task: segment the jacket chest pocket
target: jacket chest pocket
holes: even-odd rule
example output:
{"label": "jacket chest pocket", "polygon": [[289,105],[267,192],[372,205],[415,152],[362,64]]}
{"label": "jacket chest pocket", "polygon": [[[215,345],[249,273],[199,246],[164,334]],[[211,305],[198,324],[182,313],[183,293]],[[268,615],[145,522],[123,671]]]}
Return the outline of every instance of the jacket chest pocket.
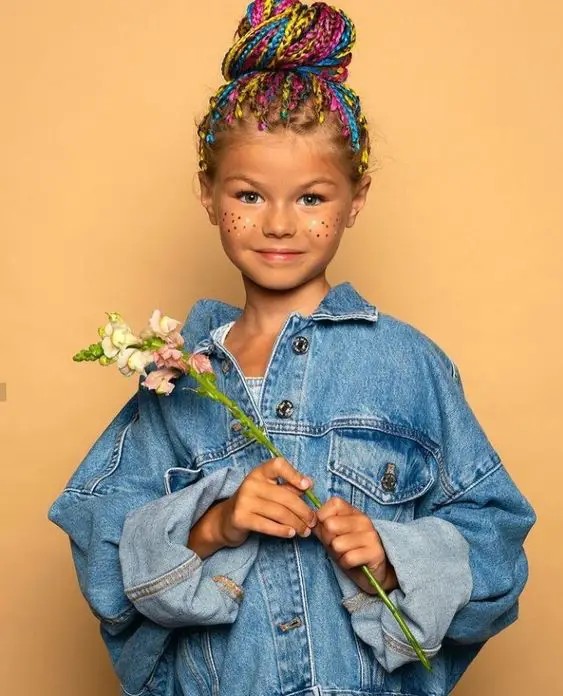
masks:
{"label": "jacket chest pocket", "polygon": [[368,429],[342,429],[333,432],[328,464],[329,495],[343,498],[375,520],[407,521],[413,518],[416,500],[425,494],[433,484],[434,479],[428,455],[417,443],[402,437]]}

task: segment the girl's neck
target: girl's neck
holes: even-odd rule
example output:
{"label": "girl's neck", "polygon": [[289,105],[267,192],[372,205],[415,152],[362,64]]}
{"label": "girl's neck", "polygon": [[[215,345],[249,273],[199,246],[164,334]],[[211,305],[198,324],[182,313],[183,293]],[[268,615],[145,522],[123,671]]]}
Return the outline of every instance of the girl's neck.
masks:
{"label": "girl's neck", "polygon": [[248,278],[243,278],[246,295],[244,310],[236,324],[247,334],[277,335],[291,312],[297,312],[305,316],[311,314],[318,306],[331,288],[324,275],[301,286],[288,290],[273,290],[258,286]]}

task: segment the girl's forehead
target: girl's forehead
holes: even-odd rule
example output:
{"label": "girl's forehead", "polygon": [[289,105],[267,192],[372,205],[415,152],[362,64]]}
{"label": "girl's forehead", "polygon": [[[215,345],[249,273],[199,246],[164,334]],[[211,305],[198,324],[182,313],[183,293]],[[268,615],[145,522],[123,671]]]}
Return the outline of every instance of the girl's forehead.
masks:
{"label": "girl's forehead", "polygon": [[346,178],[346,172],[343,165],[342,158],[329,136],[320,129],[306,134],[298,134],[288,130],[280,129],[274,132],[262,131],[231,135],[220,155],[217,173],[222,180],[241,174],[255,173],[270,179],[282,176],[299,174],[299,178],[311,179],[329,176],[337,179]]}

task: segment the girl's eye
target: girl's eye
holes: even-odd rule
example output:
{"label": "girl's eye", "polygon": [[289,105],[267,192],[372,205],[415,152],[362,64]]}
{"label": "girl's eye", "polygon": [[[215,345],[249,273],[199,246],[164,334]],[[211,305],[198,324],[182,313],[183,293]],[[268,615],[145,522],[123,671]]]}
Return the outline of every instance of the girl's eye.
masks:
{"label": "girl's eye", "polygon": [[257,203],[261,200],[261,196],[257,192],[251,191],[241,191],[236,194],[236,197],[244,203],[252,205]]}
{"label": "girl's eye", "polygon": [[324,197],[314,194],[305,194],[300,199],[306,207],[313,207],[318,205],[324,201]]}

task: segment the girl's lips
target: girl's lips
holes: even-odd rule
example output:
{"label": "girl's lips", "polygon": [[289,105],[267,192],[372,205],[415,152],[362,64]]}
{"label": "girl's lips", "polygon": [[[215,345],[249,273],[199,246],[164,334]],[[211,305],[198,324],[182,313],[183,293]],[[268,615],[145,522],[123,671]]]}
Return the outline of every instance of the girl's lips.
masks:
{"label": "girl's lips", "polygon": [[257,253],[263,258],[268,261],[276,262],[285,262],[292,261],[296,259],[304,253],[299,251],[281,250],[258,250]]}

